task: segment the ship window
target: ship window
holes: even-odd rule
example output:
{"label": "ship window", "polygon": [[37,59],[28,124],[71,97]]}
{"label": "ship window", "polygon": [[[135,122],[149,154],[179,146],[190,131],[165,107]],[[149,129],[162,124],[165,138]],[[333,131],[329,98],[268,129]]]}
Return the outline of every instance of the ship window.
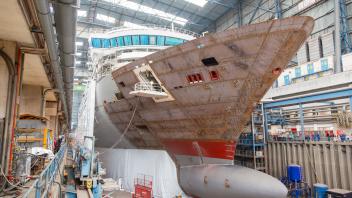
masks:
{"label": "ship window", "polygon": [[152,82],[154,84],[159,84],[158,82],[150,71],[147,70],[147,71],[140,72],[139,74],[141,78],[142,78],[144,82]]}
{"label": "ship window", "polygon": [[105,48],[110,48],[110,43],[109,39],[102,39],[102,47]]}
{"label": "ship window", "polygon": [[324,56],[323,47],[322,40],[322,39],[319,35],[318,42],[319,46],[319,50],[320,58],[323,58]]}
{"label": "ship window", "polygon": [[115,96],[117,100],[120,100],[124,98],[123,94],[121,93],[123,92],[118,92],[114,94],[116,95]]}
{"label": "ship window", "polygon": [[131,36],[124,36],[124,42],[125,46],[133,45],[132,44]]}
{"label": "ship window", "polygon": [[140,45],[140,40],[139,35],[133,35],[132,38],[132,44],[135,45]]}
{"label": "ship window", "polygon": [[150,35],[149,38],[149,45],[156,45],[156,36],[154,36]]}
{"label": "ship window", "polygon": [[219,80],[219,75],[217,71],[213,70],[214,71],[210,71],[210,76],[211,80]]}
{"label": "ship window", "polygon": [[308,74],[313,74],[314,72],[314,67],[312,63],[308,64],[307,63],[307,68]]}
{"label": "ship window", "polygon": [[187,78],[187,79],[189,83],[193,83],[193,80],[192,75],[188,75]]}
{"label": "ship window", "polygon": [[295,77],[298,78],[296,77],[301,77],[301,69],[302,68],[299,67],[295,68]]}
{"label": "ship window", "polygon": [[165,36],[157,36],[157,45],[160,46],[164,46],[165,40]]}
{"label": "ship window", "polygon": [[206,58],[202,59],[202,63],[206,66],[214,66],[219,64],[217,60],[213,57],[209,57],[211,58]]}
{"label": "ship window", "polygon": [[290,84],[290,80],[289,75],[285,75],[284,77],[284,81],[285,85],[289,85]]}
{"label": "ship window", "polygon": [[124,46],[124,40],[122,36],[117,38],[118,44],[118,46]]}
{"label": "ship window", "polygon": [[170,37],[166,37],[165,40],[165,45],[169,46],[173,46],[178,45],[183,43],[183,40],[178,38]]}
{"label": "ship window", "polygon": [[101,48],[101,39],[97,38],[92,38],[91,41],[93,48]]}
{"label": "ship window", "polygon": [[112,38],[110,39],[111,47],[117,47],[117,43],[116,38]]}
{"label": "ship window", "polygon": [[124,82],[122,81],[118,83],[120,86],[125,87],[126,86]]}
{"label": "ship window", "polygon": [[307,62],[310,62],[310,53],[309,46],[308,42],[306,43],[305,44],[306,54],[306,58]]}
{"label": "ship window", "polygon": [[201,74],[200,73],[196,73],[196,74],[187,75],[187,79],[190,84],[199,83],[199,82],[203,82],[203,78]]}
{"label": "ship window", "polygon": [[321,70],[324,71],[328,70],[329,69],[328,60],[327,59],[323,59],[319,62],[321,62]]}
{"label": "ship window", "polygon": [[197,73],[198,74],[194,74],[196,75],[196,79],[198,82],[202,82],[203,80],[203,76],[202,78],[201,74]]}
{"label": "ship window", "polygon": [[149,45],[149,36],[147,35],[142,35],[140,36],[141,44],[142,45]]}

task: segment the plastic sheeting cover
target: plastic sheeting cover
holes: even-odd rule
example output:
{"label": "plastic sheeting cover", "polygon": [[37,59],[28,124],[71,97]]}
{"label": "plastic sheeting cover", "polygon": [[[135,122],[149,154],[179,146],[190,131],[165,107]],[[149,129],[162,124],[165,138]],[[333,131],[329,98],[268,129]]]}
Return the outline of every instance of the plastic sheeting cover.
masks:
{"label": "plastic sheeting cover", "polygon": [[153,191],[154,197],[170,198],[179,195],[185,196],[178,184],[175,164],[174,163],[165,151],[155,150],[120,149],[95,148],[99,152],[103,154],[98,156],[102,162],[102,166],[106,169],[106,177],[110,177],[118,181],[120,177],[122,181],[122,186],[126,191],[133,192],[134,190],[134,179],[141,174],[153,176]]}

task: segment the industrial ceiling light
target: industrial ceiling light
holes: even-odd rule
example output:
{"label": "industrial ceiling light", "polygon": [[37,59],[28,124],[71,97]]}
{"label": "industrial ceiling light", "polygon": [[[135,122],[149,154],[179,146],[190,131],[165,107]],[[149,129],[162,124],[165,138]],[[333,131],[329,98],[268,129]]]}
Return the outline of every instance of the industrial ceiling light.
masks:
{"label": "industrial ceiling light", "polygon": [[189,3],[191,3],[200,7],[204,7],[204,5],[209,1],[205,0],[183,0]]}
{"label": "industrial ceiling light", "polygon": [[81,64],[81,61],[75,61],[76,64]]}
{"label": "industrial ceiling light", "polygon": [[117,20],[113,17],[112,17],[105,15],[101,14],[97,14],[96,19],[107,22],[111,23],[115,23],[115,20]]}
{"label": "industrial ceiling light", "polygon": [[78,10],[77,13],[78,16],[81,17],[86,17],[87,15],[87,11],[83,10]]}
{"label": "industrial ceiling light", "polygon": [[165,20],[179,24],[183,26],[188,22],[188,20],[184,18],[176,16],[177,15],[170,14],[163,11],[159,10],[146,6],[133,2],[125,0],[102,0],[128,9],[134,10],[138,12],[141,12],[146,13]]}
{"label": "industrial ceiling light", "polygon": [[77,43],[76,41],[76,46],[83,46],[83,42],[79,41]]}
{"label": "industrial ceiling light", "polygon": [[76,56],[81,56],[83,54],[80,52],[76,52]]}

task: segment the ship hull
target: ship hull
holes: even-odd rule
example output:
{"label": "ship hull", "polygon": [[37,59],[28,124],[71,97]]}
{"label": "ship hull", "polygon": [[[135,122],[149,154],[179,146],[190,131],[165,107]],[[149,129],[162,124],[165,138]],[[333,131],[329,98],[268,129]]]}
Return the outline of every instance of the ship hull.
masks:
{"label": "ship hull", "polygon": [[[201,141],[230,143],[234,146],[240,133],[249,120],[252,111],[256,104],[270,87],[309,35],[313,27],[313,20],[309,17],[293,17],[281,20],[275,20],[253,25],[245,26],[239,29],[233,29],[197,39],[178,46],[166,49],[133,62],[112,72],[114,80],[124,97],[117,101],[105,104],[104,106],[110,118],[121,132],[129,127],[129,132],[124,135],[130,142],[138,148],[147,148],[166,149],[178,165],[183,165],[182,161],[176,160],[177,154],[165,142],[180,141],[191,141],[197,151],[195,155],[200,156],[206,155],[207,149],[202,147]],[[144,68],[150,70],[159,83],[169,96],[169,100],[161,100],[157,98],[140,97],[130,94],[141,80],[138,74]],[[197,81],[192,81],[187,77],[201,75]],[[132,118],[134,125],[127,127]],[[212,72],[216,72],[216,79],[212,77]],[[194,153],[188,157],[193,157]]]}
{"label": "ship hull", "polygon": [[[245,26],[239,29],[233,29],[200,38],[153,54],[128,64],[112,72],[112,76],[122,96],[118,100],[104,103],[103,107],[110,120],[121,134],[117,141],[123,137],[133,146],[144,149],[162,149],[166,150],[177,166],[180,185],[186,193],[195,197],[264,197],[285,197],[287,190],[279,181],[263,173],[233,165],[234,154],[238,137],[249,120],[253,109],[280,74],[312,31],[314,20],[309,17],[292,17],[286,19],[270,21],[258,24]],[[140,97],[151,96],[151,92],[138,95],[137,85],[143,81],[140,74],[147,71],[153,78],[153,83],[157,83],[166,94],[166,99],[161,94],[154,97]],[[264,183],[257,188],[263,191],[252,191],[251,187],[257,185],[256,181],[261,178]],[[114,144],[113,146],[122,147],[122,145]]]}

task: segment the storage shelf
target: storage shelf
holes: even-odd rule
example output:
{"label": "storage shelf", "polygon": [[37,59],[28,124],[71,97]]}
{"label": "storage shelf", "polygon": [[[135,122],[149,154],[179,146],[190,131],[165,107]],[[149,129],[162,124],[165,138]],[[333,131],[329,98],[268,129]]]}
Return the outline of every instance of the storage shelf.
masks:
{"label": "storage shelf", "polygon": [[237,142],[237,146],[234,163],[238,165],[254,169],[260,171],[265,171],[265,158],[264,153],[265,155],[264,148],[265,147],[264,138],[262,116],[261,108],[257,107],[252,114],[252,118],[250,124],[245,129],[246,131],[241,134]]}

